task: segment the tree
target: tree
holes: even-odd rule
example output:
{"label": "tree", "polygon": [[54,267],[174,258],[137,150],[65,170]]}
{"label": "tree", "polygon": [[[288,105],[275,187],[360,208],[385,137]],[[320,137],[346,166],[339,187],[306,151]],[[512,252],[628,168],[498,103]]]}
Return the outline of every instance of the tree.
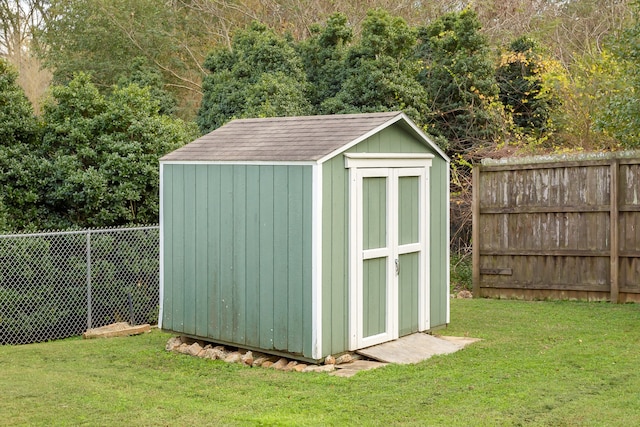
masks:
{"label": "tree", "polygon": [[43,184],[47,176],[51,171],[48,166],[48,162],[42,157],[34,146],[25,144],[21,144],[10,147],[0,147],[0,187],[2,191],[2,201],[5,226],[5,230],[32,230],[48,228],[48,218],[49,212],[44,204],[45,196],[45,190]]}
{"label": "tree", "polygon": [[4,233],[5,232],[10,231],[9,220],[9,216],[3,200],[0,196],[0,232]]}
{"label": "tree", "polygon": [[625,91],[630,83],[624,78],[625,72],[619,60],[604,47],[598,55],[585,54],[575,59],[570,68],[558,76],[555,83],[555,87],[562,104],[552,115],[552,119],[556,125],[556,131],[553,137],[553,143],[557,146],[565,149],[606,150],[617,149],[619,145],[612,136],[606,134],[596,126],[596,122],[609,107],[609,100],[613,94]]}
{"label": "tree", "polygon": [[292,41],[279,36],[264,25],[254,22],[247,30],[240,32],[233,38],[231,48],[219,48],[210,53],[204,65],[211,73],[204,78],[203,83],[204,95],[197,119],[201,132],[206,133],[221,126],[232,118],[271,116],[302,115],[311,113],[311,106],[306,97],[307,85],[306,78],[300,58],[294,48]]}
{"label": "tree", "polygon": [[24,47],[28,45],[32,38],[34,29],[40,28],[46,10],[48,1],[44,0],[0,0],[0,54],[8,59],[16,59],[16,62],[20,63],[20,56],[25,52]]}
{"label": "tree", "polygon": [[44,125],[41,149],[49,163],[50,172],[44,184],[45,194],[43,202],[48,212],[47,227],[92,226],[110,226],[134,223],[152,223],[158,221],[158,185],[159,181],[158,160],[161,156],[195,138],[197,134],[194,126],[189,126],[180,120],[160,115],[158,103],[152,99],[149,89],[132,84],[125,87],[116,87],[106,96],[100,93],[87,75],[79,74],[67,85],[52,87],[52,100],[45,105],[43,117]]}
{"label": "tree", "polygon": [[432,115],[428,119],[435,132],[443,136],[449,141],[449,153],[466,152],[477,146],[495,140],[502,126],[500,121],[499,106],[495,106],[498,96],[498,86],[495,79],[494,64],[487,40],[480,32],[480,23],[475,13],[468,8],[460,12],[448,13],[427,26],[419,29],[418,36],[417,56],[423,63],[423,67],[418,78],[425,89],[431,104]]}
{"label": "tree", "polygon": [[30,104],[24,92],[17,84],[18,74],[12,66],[6,61],[0,58],[0,146],[9,147],[19,144],[27,144],[34,138],[37,128],[37,122]]}
{"label": "tree", "polygon": [[341,14],[348,17],[349,27],[358,35],[369,10],[382,9],[413,24],[426,21],[452,8],[451,0],[432,0],[428,1],[398,0],[339,1],[331,0],[281,0],[275,1],[253,0],[190,0],[187,7],[196,8],[204,18],[210,22],[214,16],[220,22],[219,31],[227,34],[235,28],[242,28],[246,24],[252,21],[258,21],[273,29],[280,34],[289,33],[296,41],[304,40],[315,33],[315,27],[317,23],[326,21],[335,14]]}
{"label": "tree", "polygon": [[31,218],[40,217],[41,213],[37,204],[40,200],[41,194],[37,186],[43,175],[42,163],[35,148],[35,143],[39,133],[39,127],[31,106],[24,92],[17,84],[18,73],[4,60],[0,58],[0,165],[1,211],[5,229],[16,228],[21,228],[31,222]]}
{"label": "tree", "polygon": [[494,45],[506,44],[510,41],[542,29],[548,22],[552,22],[557,16],[560,2],[545,0],[475,0],[473,4],[473,8],[479,20],[482,24],[483,32]]}
{"label": "tree", "polygon": [[162,75],[158,69],[149,65],[148,60],[144,57],[136,57],[133,61],[129,72],[120,76],[117,82],[117,86],[124,87],[133,84],[143,87],[149,88],[150,95],[154,100],[158,102],[159,108],[159,113],[165,115],[171,115],[175,113],[177,108],[177,99],[173,94],[165,89]]}
{"label": "tree", "polygon": [[428,114],[427,95],[416,79],[419,67],[412,54],[416,39],[415,32],[402,18],[391,16],[388,12],[377,9],[369,12],[363,24],[360,41],[349,48],[343,67],[345,76],[339,91],[334,96],[323,101],[319,112],[326,113],[371,112],[400,110],[404,111],[419,124],[424,124],[424,117]]}
{"label": "tree", "polygon": [[624,72],[621,77],[625,80],[619,84],[620,89],[614,92],[608,97],[607,108],[601,111],[596,120],[596,126],[606,134],[612,136],[625,148],[640,148],[640,92],[640,82],[640,1],[634,1],[634,23],[627,28],[613,46],[613,51]]}
{"label": "tree", "polygon": [[212,43],[217,43],[217,34],[212,34],[207,30],[215,26],[215,20],[209,20],[206,25],[202,23],[194,10],[186,6],[187,1],[159,2],[155,0],[51,0],[47,24],[38,37],[39,52],[46,66],[54,71],[54,82],[59,85],[69,82],[75,74],[81,72],[90,73],[96,86],[102,91],[109,91],[120,77],[136,71],[136,58],[145,57],[147,66],[161,73],[163,85],[180,100],[178,112],[182,117],[192,117],[194,110],[193,104],[199,103],[201,92],[200,81],[204,73],[201,64]]}
{"label": "tree", "polygon": [[101,94],[85,73],[78,75],[66,85],[52,86],[51,96],[45,104],[41,124],[36,118],[24,93],[16,84],[16,72],[0,59],[0,186],[2,190],[0,200],[0,227],[9,230],[123,225],[131,223],[152,223],[158,220],[159,157],[198,136],[196,126],[159,113],[159,104],[151,95],[149,88],[142,88],[134,84],[114,88],[107,95]]}
{"label": "tree", "polygon": [[510,113],[516,126],[528,134],[540,137],[550,134],[555,129],[550,117],[559,103],[559,99],[553,89],[545,84],[545,74],[554,67],[554,62],[547,58],[544,58],[537,43],[533,39],[526,37],[520,37],[511,43],[508,51],[503,53],[500,64],[496,72],[496,76],[500,92],[499,99]]}
{"label": "tree", "polygon": [[556,16],[550,16],[547,25],[548,29],[542,40],[553,54],[555,59],[568,68],[586,56],[588,61],[594,61],[606,46],[609,39],[618,37],[625,27],[632,19],[632,3],[636,0],[583,0],[579,1],[556,2],[557,11]]}
{"label": "tree", "polygon": [[321,105],[323,101],[334,96],[339,92],[347,74],[344,62],[348,52],[349,44],[353,37],[353,30],[349,27],[347,18],[345,14],[336,13],[328,18],[324,26],[315,25],[310,28],[312,36],[296,45],[297,50],[301,58],[309,86],[309,99],[315,112],[322,112]]}
{"label": "tree", "polygon": [[204,65],[212,72],[202,81],[205,92],[197,122],[204,133],[220,126],[232,118],[249,117],[403,110],[420,124],[428,111],[425,91],[416,80],[419,65],[413,56],[415,33],[402,18],[394,17],[384,10],[370,11],[363,25],[360,40],[355,44],[349,44],[352,34],[344,15],[336,14],[330,17],[324,27],[315,27],[311,39],[297,43],[289,38],[279,36],[265,25],[256,23],[233,38],[231,48],[219,48],[210,54]]}
{"label": "tree", "polygon": [[48,0],[0,0],[0,57],[5,59],[17,69],[18,75],[17,83],[23,88],[28,98],[37,111],[39,111],[39,102],[50,82],[51,76],[49,72],[41,69],[41,63],[33,53],[32,48],[34,33],[43,27],[46,17]]}

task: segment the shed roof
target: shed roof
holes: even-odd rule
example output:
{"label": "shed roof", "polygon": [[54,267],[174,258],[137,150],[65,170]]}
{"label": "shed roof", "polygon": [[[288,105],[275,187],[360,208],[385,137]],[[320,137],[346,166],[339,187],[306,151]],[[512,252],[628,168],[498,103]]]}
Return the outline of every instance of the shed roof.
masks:
{"label": "shed roof", "polygon": [[348,147],[352,143],[357,142],[396,122],[401,122],[427,144],[431,145],[445,158],[447,157],[401,112],[376,113],[268,118],[234,120],[161,158],[160,161],[222,161],[226,162],[241,161],[317,161]]}

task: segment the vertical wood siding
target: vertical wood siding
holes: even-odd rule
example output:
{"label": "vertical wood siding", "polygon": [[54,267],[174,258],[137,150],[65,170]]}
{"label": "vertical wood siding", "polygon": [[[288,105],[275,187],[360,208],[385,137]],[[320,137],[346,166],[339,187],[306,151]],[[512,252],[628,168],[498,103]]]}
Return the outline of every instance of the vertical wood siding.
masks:
{"label": "vertical wood siding", "polygon": [[429,231],[430,285],[430,315],[432,328],[448,324],[449,276],[449,221],[448,214],[449,210],[448,175],[448,163],[436,156],[433,161],[430,171],[430,204],[429,219],[430,227]]}
{"label": "vertical wood siding", "polygon": [[344,165],[344,157],[340,155],[329,160],[323,164],[322,181],[323,202],[322,207],[322,344],[322,351],[324,355],[342,352],[348,350],[348,327],[349,323],[348,310],[348,211],[349,207],[348,196],[348,172]]}
{"label": "vertical wood siding", "polygon": [[479,296],[534,298],[573,298],[593,300],[640,300],[640,201],[637,196],[640,183],[640,159],[617,159],[613,157],[609,160],[589,160],[565,162],[490,166],[478,166],[474,172],[474,292]]}
{"label": "vertical wood siding", "polygon": [[209,340],[295,353],[310,357],[312,348],[311,301],[311,166],[195,165],[165,164],[163,181],[164,283],[165,290],[163,321],[164,329]]}

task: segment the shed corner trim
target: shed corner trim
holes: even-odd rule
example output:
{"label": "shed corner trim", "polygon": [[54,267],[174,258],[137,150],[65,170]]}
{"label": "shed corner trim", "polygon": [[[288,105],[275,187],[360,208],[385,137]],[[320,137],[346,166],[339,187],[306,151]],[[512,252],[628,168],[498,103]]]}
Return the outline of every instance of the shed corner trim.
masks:
{"label": "shed corner trim", "polygon": [[323,336],[322,325],[322,212],[323,208],[322,193],[322,168],[320,164],[316,164],[312,168],[312,271],[312,350],[312,358],[317,359],[322,358],[322,340]]}

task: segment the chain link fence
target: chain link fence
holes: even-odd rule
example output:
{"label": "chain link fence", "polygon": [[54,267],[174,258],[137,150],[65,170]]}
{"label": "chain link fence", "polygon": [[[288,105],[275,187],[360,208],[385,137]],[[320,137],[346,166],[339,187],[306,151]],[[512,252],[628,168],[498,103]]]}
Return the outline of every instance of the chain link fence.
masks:
{"label": "chain link fence", "polygon": [[22,344],[45,341],[79,335],[89,328],[94,328],[117,322],[128,322],[132,324],[157,323],[159,303],[159,226],[37,233],[28,234],[0,235],[0,344]]}

